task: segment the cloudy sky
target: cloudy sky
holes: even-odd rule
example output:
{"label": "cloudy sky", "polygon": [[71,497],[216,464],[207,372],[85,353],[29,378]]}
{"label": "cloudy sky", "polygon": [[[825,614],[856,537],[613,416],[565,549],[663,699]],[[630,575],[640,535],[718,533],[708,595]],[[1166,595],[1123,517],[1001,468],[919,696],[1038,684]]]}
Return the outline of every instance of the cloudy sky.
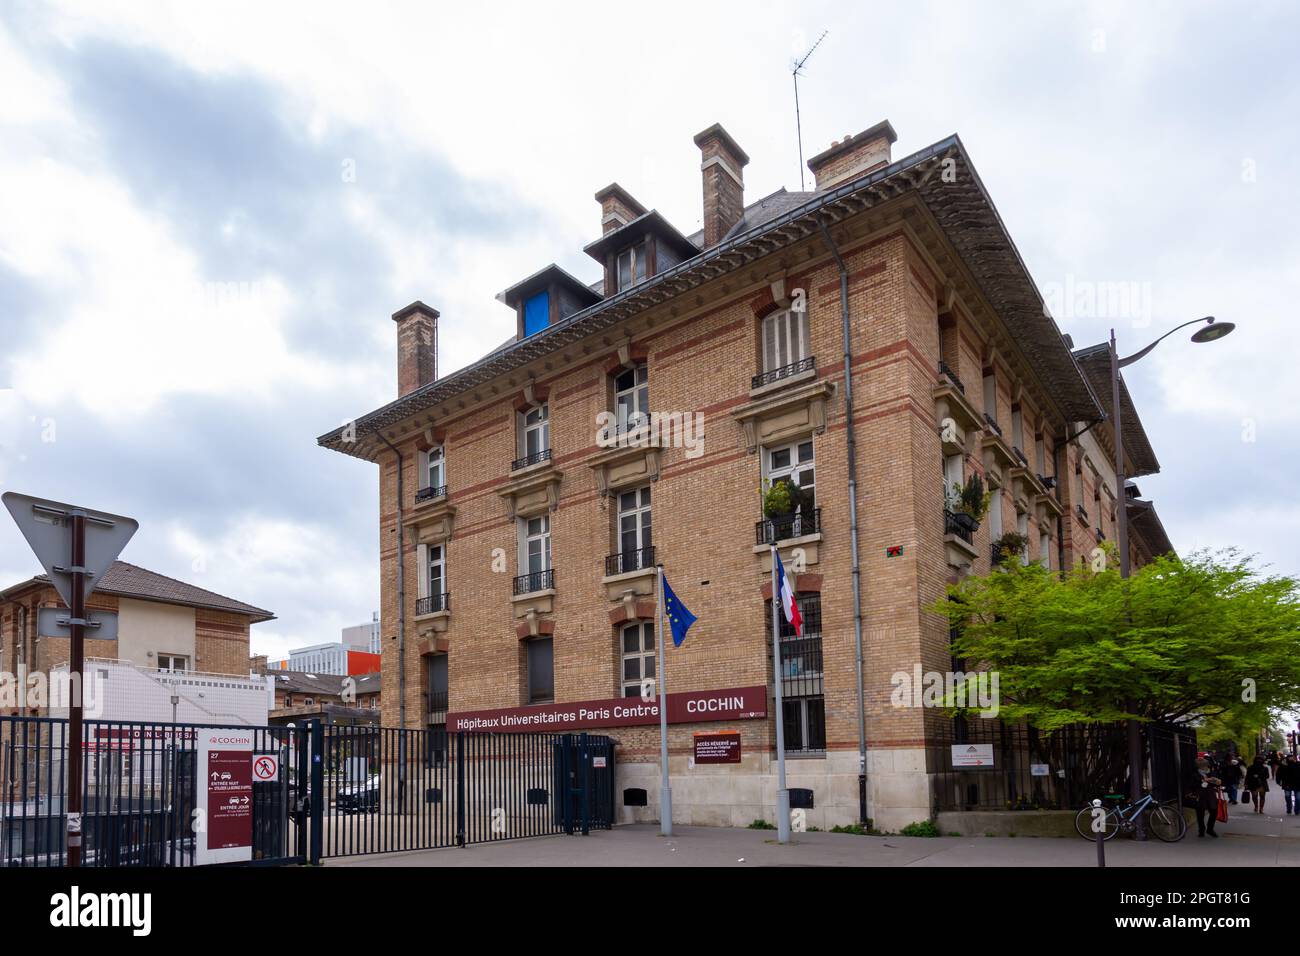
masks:
{"label": "cloudy sky", "polygon": [[[441,309],[440,371],[462,367],[513,333],[513,316],[493,295],[553,259],[587,280],[597,272],[580,248],[600,231],[594,191],[614,179],[690,233],[701,224],[697,131],[720,120],[749,153],[747,197],[799,186],[789,60],[828,30],[800,85],[806,156],[885,117],[899,132],[895,158],[959,132],[1054,314],[1079,346],[1103,340],[1112,324],[1129,352],[1176,323],[1208,313],[1239,324],[1236,334],[1210,347],[1172,338],[1127,375],[1164,472],[1141,481],[1179,550],[1237,545],[1284,573],[1300,573],[1300,511],[1296,505],[1300,272],[1299,15],[1290,3],[1214,4],[663,4],[616,13],[611,5],[340,4],[3,3],[0,16],[0,486],[135,516],[142,528],[123,558],[276,611],[279,620],[254,628],[254,649],[278,655],[294,644],[328,641],[378,607],[376,468],[315,447],[315,436],[395,396],[394,310],[417,297]],[[0,521],[0,585],[30,577],[36,563],[9,520]],[[1090,291],[1131,290],[1119,308],[1098,308]]]}

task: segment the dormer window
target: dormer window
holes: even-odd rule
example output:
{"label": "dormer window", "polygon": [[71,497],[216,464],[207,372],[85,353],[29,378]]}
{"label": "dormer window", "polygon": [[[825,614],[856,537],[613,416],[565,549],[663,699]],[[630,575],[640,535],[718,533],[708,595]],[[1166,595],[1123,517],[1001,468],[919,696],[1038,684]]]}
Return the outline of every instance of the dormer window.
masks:
{"label": "dormer window", "polygon": [[798,311],[787,309],[766,316],[762,323],[763,372],[773,372],[795,364],[810,356],[810,342],[807,311]]}
{"label": "dormer window", "polygon": [[618,256],[617,263],[618,289],[622,291],[644,281],[648,277],[647,262],[647,241],[642,241],[621,251]]}

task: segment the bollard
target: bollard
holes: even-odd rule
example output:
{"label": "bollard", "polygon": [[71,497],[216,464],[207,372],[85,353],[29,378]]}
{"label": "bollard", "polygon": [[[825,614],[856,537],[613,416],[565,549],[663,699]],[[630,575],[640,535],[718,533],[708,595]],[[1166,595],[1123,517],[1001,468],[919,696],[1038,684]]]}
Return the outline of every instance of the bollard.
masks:
{"label": "bollard", "polygon": [[[1102,805],[1101,799],[1092,800],[1093,812],[1092,816],[1097,850],[1097,864],[1099,868],[1105,868],[1104,833],[1104,814],[1100,813]],[[1099,821],[1103,823],[1100,829],[1097,825]]]}

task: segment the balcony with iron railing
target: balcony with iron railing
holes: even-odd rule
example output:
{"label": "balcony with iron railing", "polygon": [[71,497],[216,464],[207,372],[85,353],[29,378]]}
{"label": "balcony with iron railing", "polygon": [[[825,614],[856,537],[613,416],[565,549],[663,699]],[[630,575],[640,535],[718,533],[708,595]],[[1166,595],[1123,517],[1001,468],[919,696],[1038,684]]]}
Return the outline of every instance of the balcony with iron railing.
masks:
{"label": "balcony with iron railing", "polygon": [[552,450],[548,448],[541,451],[513,460],[511,467],[512,471],[516,471],[542,462],[551,460],[552,454]]}
{"label": "balcony with iron railing", "polygon": [[969,545],[973,545],[973,530],[954,512],[946,508],[944,510],[945,534],[955,536]]}
{"label": "balcony with iron railing", "polygon": [[[449,704],[449,692],[445,689],[432,691],[427,694],[429,713],[429,723],[443,723]],[[438,719],[440,716],[443,720]]]}
{"label": "balcony with iron railing", "polygon": [[607,556],[605,560],[605,573],[606,577],[650,569],[655,567],[655,550],[653,546],[647,546],[642,548],[621,551]]}
{"label": "balcony with iron railing", "polygon": [[945,361],[940,360],[938,364],[938,370],[940,374],[946,376],[957,388],[964,395],[965,391],[964,385],[959,377]]}
{"label": "balcony with iron railing", "polygon": [[995,418],[990,414],[986,412],[983,417],[986,428],[991,431],[999,437],[1003,437],[1003,433]]}
{"label": "balcony with iron railing", "polygon": [[763,386],[794,377],[802,373],[811,371],[816,368],[814,356],[810,356],[791,363],[753,376],[751,380],[751,389],[757,389]]}
{"label": "balcony with iron railing", "polygon": [[513,583],[513,594],[517,596],[547,590],[554,589],[554,568],[541,571],[526,573],[515,577]]}
{"label": "balcony with iron railing", "polygon": [[415,495],[415,501],[418,503],[445,497],[447,493],[447,485],[439,486],[427,486],[416,490]]}
{"label": "balcony with iron railing", "polygon": [[450,592],[443,593],[417,598],[416,607],[416,615],[420,616],[445,611],[450,612]]}
{"label": "balcony with iron railing", "polygon": [[755,523],[755,537],[756,545],[768,545],[784,540],[821,533],[820,506],[791,514],[771,516]]}

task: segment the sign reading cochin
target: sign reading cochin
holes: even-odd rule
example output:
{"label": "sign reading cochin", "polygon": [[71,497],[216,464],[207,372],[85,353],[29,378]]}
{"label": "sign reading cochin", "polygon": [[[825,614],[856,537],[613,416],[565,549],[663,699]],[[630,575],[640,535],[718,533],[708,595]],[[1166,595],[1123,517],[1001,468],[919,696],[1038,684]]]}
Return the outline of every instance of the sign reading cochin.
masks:
{"label": "sign reading cochin", "polygon": [[[659,701],[629,697],[567,703],[449,713],[446,724],[448,731],[479,731],[500,732],[550,730],[555,731],[655,724],[660,720]],[[763,718],[767,717],[767,688],[757,686],[667,694],[667,718],[669,723],[693,723]]]}

